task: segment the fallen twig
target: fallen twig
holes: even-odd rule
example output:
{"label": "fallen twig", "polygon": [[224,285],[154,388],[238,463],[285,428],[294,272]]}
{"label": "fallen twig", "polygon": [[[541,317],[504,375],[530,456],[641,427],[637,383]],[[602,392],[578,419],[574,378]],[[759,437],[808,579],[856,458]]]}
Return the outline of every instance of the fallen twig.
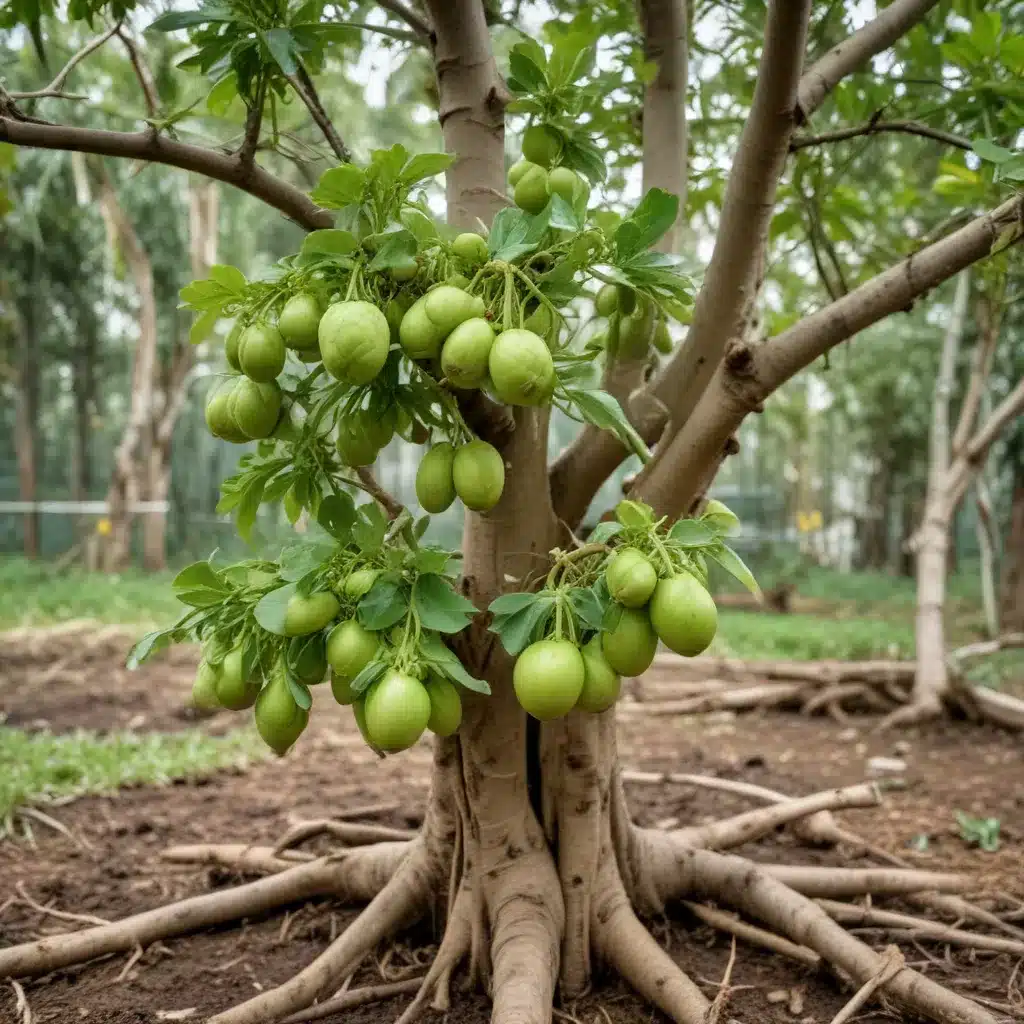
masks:
{"label": "fallen twig", "polygon": [[58,910],[39,903],[32,898],[26,891],[22,882],[17,882],[16,889],[21,897],[21,901],[37,912],[63,920],[96,925],[105,925],[110,923],[108,920],[94,915],[76,913]]}
{"label": "fallen twig", "polygon": [[888,982],[906,966],[902,952],[895,946],[888,946],[882,955],[882,960],[874,976],[868,979],[853,997],[839,1012],[833,1019],[831,1024],[846,1024],[867,1001],[876,990]]}
{"label": "fallen twig", "polygon": [[351,989],[338,996],[284,1018],[281,1024],[295,1024],[322,1019],[336,1013],[414,992],[417,990],[423,979],[418,977],[395,982]]}

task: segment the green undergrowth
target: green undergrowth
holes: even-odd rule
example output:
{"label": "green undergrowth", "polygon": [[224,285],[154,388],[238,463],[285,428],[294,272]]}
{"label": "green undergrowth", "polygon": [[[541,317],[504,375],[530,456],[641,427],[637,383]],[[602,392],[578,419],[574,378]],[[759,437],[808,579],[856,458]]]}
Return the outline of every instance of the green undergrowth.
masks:
{"label": "green undergrowth", "polygon": [[197,729],[171,734],[99,734],[83,731],[59,736],[44,732],[31,733],[0,725],[0,834],[10,833],[15,809],[24,804],[41,806],[62,798],[114,792],[121,787],[140,784],[163,785],[178,779],[203,777],[227,768],[242,768],[266,755],[266,750],[252,728],[239,729],[219,738],[210,736]]}

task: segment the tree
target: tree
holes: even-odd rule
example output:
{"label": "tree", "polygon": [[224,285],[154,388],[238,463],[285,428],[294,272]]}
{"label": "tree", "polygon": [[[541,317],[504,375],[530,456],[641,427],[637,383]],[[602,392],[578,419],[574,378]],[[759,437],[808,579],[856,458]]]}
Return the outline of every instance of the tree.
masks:
{"label": "tree", "polygon": [[[549,1021],[556,989],[570,999],[588,987],[595,956],[619,972],[673,1020],[696,1024],[710,1009],[700,989],[672,962],[636,915],[682,897],[715,900],[812,949],[863,985],[886,967],[808,897],[855,886],[891,892],[957,885],[942,876],[774,870],[720,852],[785,821],[865,797],[844,793],[792,801],[718,824],[668,833],[636,828],[630,820],[615,755],[614,710],[529,721],[517,697],[508,623],[539,598],[582,621],[591,612],[566,607],[562,579],[577,572],[597,588],[614,526],[578,547],[572,537],[602,482],[634,451],[644,452],[633,431],[656,445],[617,516],[628,537],[651,538],[706,610],[700,561],[691,550],[711,553],[746,576],[719,538],[731,516],[715,505],[701,518],[678,518],[698,509],[720,463],[735,449],[734,432],[782,384],[859,332],[1019,238],[1024,200],[1016,196],[967,220],[765,340],[748,329],[765,278],[770,222],[795,132],[846,78],[903,37],[939,6],[922,0],[899,0],[823,54],[802,75],[810,2],[777,2],[767,6],[756,83],[717,217],[717,237],[690,315],[674,261],[668,254],[647,253],[673,223],[677,208],[665,192],[653,189],[631,215],[589,237],[610,262],[615,302],[640,304],[640,347],[647,354],[659,311],[691,320],[686,341],[651,376],[652,362],[627,345],[619,309],[612,309],[604,351],[606,395],[619,393],[635,427],[626,426],[616,404],[592,396],[574,399],[590,426],[547,468],[548,407],[525,404],[499,405],[476,391],[456,406],[427,369],[416,380],[434,392],[433,402],[480,441],[500,451],[502,495],[486,514],[466,512],[460,592],[435,581],[426,633],[452,632],[431,663],[471,686],[477,676],[491,695],[467,692],[458,731],[435,742],[433,789],[422,835],[291,867],[271,850],[222,847],[177,852],[268,873],[259,881],[140,917],[0,951],[0,974],[35,973],[326,892],[371,900],[356,922],[293,980],[214,1017],[217,1024],[280,1020],[330,993],[372,946],[434,908],[447,922],[432,971],[402,1021],[412,1020],[432,997],[445,1006],[452,969],[468,957],[471,977],[492,993],[495,1024]],[[162,28],[192,28],[194,63],[212,66],[231,49],[233,81],[249,112],[244,137],[230,152],[182,143],[155,125],[134,133],[44,123],[26,116],[14,100],[0,96],[0,140],[167,163],[245,189],[316,233],[303,245],[312,265],[340,255],[350,290],[392,297],[401,277],[428,267],[432,275],[454,249],[413,216],[360,226],[359,214],[401,213],[397,180],[443,169],[447,163],[392,150],[376,154],[367,171],[348,164],[326,172],[311,198],[257,164],[264,108],[294,91],[342,161],[349,156],[337,130],[329,122],[313,77],[324,62],[333,26],[282,5],[258,14],[219,6],[165,15]],[[505,209],[504,122],[511,91],[513,111],[531,115],[552,157],[598,180],[602,157],[576,126],[577,104],[596,101],[601,86],[577,86],[588,58],[570,23],[552,27],[553,52],[523,43],[512,53],[508,84],[501,80],[492,51],[487,12],[474,0],[429,0],[426,13],[391,0],[381,6],[397,21],[398,29],[432,51],[446,151],[454,158],[445,173],[449,225],[466,232],[491,223],[490,256],[480,271],[506,327],[515,310],[560,293],[545,271],[514,265],[535,230],[564,267],[569,243],[546,235],[554,217],[575,245],[583,185],[576,177],[566,201],[544,206],[523,195],[538,219]],[[189,622],[219,614],[225,592],[251,587],[261,593],[255,619],[290,665],[256,694],[246,687],[259,674],[245,647],[207,650],[199,691],[224,679],[229,655],[241,662],[230,681],[243,684],[238,704],[279,698],[288,712],[282,749],[301,731],[307,695],[294,679],[313,622],[326,627],[340,602],[327,590],[307,593],[300,580],[324,577],[322,562],[246,566],[242,581],[201,562],[179,577],[178,588],[198,608],[177,629],[148,638],[136,658],[188,631]],[[358,512],[339,486],[314,496],[272,441],[225,489],[241,520],[250,522],[277,459],[291,509],[309,505],[328,530],[378,551],[387,538],[402,566],[419,558],[412,521],[356,460],[345,484],[361,486],[381,504]],[[648,75],[643,128],[647,184],[670,183],[680,193],[685,177],[663,142],[682,157],[687,5],[682,0],[645,5],[646,54],[658,68]],[[887,982],[887,994],[911,1010],[941,1021],[993,1024],[986,1010],[905,967]],[[225,310],[245,308],[247,317],[260,293],[277,303],[281,289],[221,266],[184,297],[203,309],[203,329]],[[386,577],[358,597],[361,621],[391,627],[401,585]],[[970,39],[997,49],[1008,38],[990,12],[975,13]],[[364,334],[386,362],[388,328],[362,309]],[[905,131],[876,119],[856,127],[861,135]],[[378,660],[349,684],[387,680]],[[386,410],[359,407],[364,433]],[[506,650],[495,643],[482,610],[490,607]],[[1001,174],[1019,173],[1019,157],[1000,157]],[[372,737],[371,705],[352,695]],[[386,641],[400,658],[420,640]],[[356,600],[345,554],[344,599]],[[389,275],[360,282],[375,260]]]}

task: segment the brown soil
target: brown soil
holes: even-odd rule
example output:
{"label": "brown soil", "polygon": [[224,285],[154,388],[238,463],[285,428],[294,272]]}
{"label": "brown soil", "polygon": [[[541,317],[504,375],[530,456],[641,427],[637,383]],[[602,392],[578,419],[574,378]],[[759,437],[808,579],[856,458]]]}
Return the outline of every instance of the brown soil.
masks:
{"label": "brown soil", "polygon": [[[380,762],[360,741],[349,713],[318,691],[311,727],[290,756],[200,782],[124,790],[112,797],[86,798],[51,811],[83,844],[37,826],[35,847],[11,839],[0,844],[0,946],[77,926],[34,912],[17,900],[19,884],[37,901],[65,910],[114,918],[233,883],[227,871],[169,865],[156,856],[168,844],[207,841],[273,841],[295,818],[322,817],[343,806],[393,800],[401,809],[375,819],[384,824],[411,825],[420,821],[427,792],[428,746]],[[899,741],[872,737],[866,719],[849,728],[791,715],[674,719],[621,716],[620,745],[624,764],[639,768],[728,775],[796,794],[864,779],[869,756],[899,756],[907,762],[906,785],[880,808],[846,813],[843,824],[922,867],[971,871],[988,894],[1000,889],[1024,900],[1024,751],[1018,737],[988,728],[948,722],[909,733]],[[153,946],[122,976],[128,957],[111,958],[23,984],[37,1023],[144,1024],[165,1020],[197,1020],[285,979],[317,954],[355,912],[322,900],[291,912]],[[81,637],[53,638],[31,654],[0,652],[0,711],[21,728],[179,729],[195,719],[184,710],[195,654],[183,649],[134,674],[121,671],[125,635],[112,633],[84,655]],[[749,947],[740,946],[729,1013],[740,1021],[828,1023],[849,996],[835,982]],[[696,823],[748,808],[749,801],[677,785],[630,785],[634,815],[642,824]],[[907,945],[908,961],[932,959],[928,973],[958,989],[1006,1004],[1011,959]],[[713,996],[729,957],[728,940],[679,913],[651,926],[681,964]],[[614,979],[603,979],[594,994],[565,1010],[582,1024],[664,1021]],[[415,969],[429,953],[430,936],[424,929],[403,937],[400,945],[364,965],[353,985],[369,984]],[[740,852],[760,860],[848,864],[851,852],[808,850],[785,833]],[[1002,819],[1003,847],[993,855],[970,848],[957,836],[954,810]],[[393,1021],[406,1000],[394,999],[328,1019],[358,1024]],[[485,999],[456,993],[449,1024],[485,1024],[489,1015]],[[238,724],[238,716],[223,712],[202,721],[216,732]],[[12,993],[0,990],[0,1021],[16,1021]],[[927,852],[915,852],[908,844],[921,834],[930,836]],[[860,1014],[858,1021],[893,1020],[880,1010]],[[768,1002],[768,993],[789,990],[787,1002]]]}

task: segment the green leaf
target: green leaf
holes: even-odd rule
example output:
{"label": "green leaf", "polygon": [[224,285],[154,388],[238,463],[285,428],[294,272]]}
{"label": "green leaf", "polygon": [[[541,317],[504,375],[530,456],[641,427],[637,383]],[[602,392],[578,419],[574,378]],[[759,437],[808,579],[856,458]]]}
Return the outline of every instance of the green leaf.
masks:
{"label": "green leaf", "polygon": [[247,286],[247,282],[243,273],[235,267],[230,265],[212,265],[209,271],[209,278],[222,287],[225,291],[239,295],[243,295]]}
{"label": "green leaf", "polygon": [[389,188],[396,182],[409,157],[408,151],[400,144],[396,144],[389,149],[380,149],[372,151],[370,165],[367,169],[367,179],[376,181],[381,188]]}
{"label": "green leaf", "polygon": [[269,30],[262,34],[267,47],[275,61],[286,75],[293,75],[297,70],[294,54],[295,46],[295,41],[290,31],[285,28],[278,27]]}
{"label": "green leaf", "polygon": [[547,230],[551,207],[550,203],[540,215],[533,216],[516,207],[506,207],[494,217],[488,239],[489,250],[492,258],[508,261],[514,260],[520,256],[535,251]]}
{"label": "green leaf", "polygon": [[617,504],[615,510],[616,519],[622,526],[628,529],[647,529],[651,527],[655,520],[653,509],[645,503],[631,500],[625,499]]}
{"label": "green leaf", "polygon": [[320,229],[312,232],[305,236],[300,250],[303,255],[326,254],[346,255],[357,249],[359,245],[358,239],[350,232],[339,229]]}
{"label": "green leaf", "polygon": [[371,662],[359,672],[350,684],[350,689],[355,693],[361,693],[380,678],[389,667],[387,662],[376,660]]}
{"label": "green leaf", "polygon": [[357,518],[355,504],[350,495],[340,491],[340,493],[327,495],[321,502],[317,514],[317,521],[323,529],[336,539],[344,543],[352,537],[352,528]]}
{"label": "green leaf", "polygon": [[1000,819],[992,817],[984,818],[970,816],[961,811],[957,810],[955,816],[960,828],[961,837],[967,842],[978,845],[981,849],[987,852],[996,852],[1000,846]]}
{"label": "green leaf", "polygon": [[391,267],[406,266],[414,259],[418,249],[418,243],[415,235],[407,229],[403,229],[387,234],[383,243],[378,249],[367,269],[371,271],[383,270]]}
{"label": "green leaf", "polygon": [[356,544],[363,553],[369,555],[378,553],[382,548],[389,524],[386,514],[374,503],[366,503],[359,507],[356,521],[352,527],[352,537]]}
{"label": "green leaf", "polygon": [[199,561],[184,568],[176,575],[171,585],[174,592],[200,589],[209,589],[225,595],[231,589],[220,574],[212,568],[208,561]]}
{"label": "green leaf", "polygon": [[520,44],[513,47],[509,55],[509,67],[511,77],[519,83],[521,88],[515,91],[528,92],[539,92],[547,89],[547,78],[543,67],[538,65],[534,59],[535,53],[528,44]]}
{"label": "green leaf", "polygon": [[377,631],[388,628],[404,618],[408,611],[409,594],[408,589],[394,579],[379,578],[370,590],[360,601],[357,608],[357,614],[360,622],[367,629]]}
{"label": "green leaf", "polygon": [[621,532],[622,524],[613,520],[603,520],[597,524],[587,537],[588,543],[605,543]]}
{"label": "green leaf", "polygon": [[549,226],[556,229],[562,229],[577,232],[581,230],[582,226],[572,206],[559,195],[551,195],[550,203]]}
{"label": "green leaf", "polygon": [[1002,164],[1014,157],[1014,152],[982,138],[972,140],[972,148],[979,158],[990,163]]}
{"label": "green leaf", "polygon": [[232,72],[221,77],[212,88],[207,96],[206,105],[208,111],[215,116],[222,117],[227,114],[231,104],[238,97],[237,82],[237,76]]}
{"label": "green leaf", "polygon": [[617,227],[614,238],[617,256],[621,260],[626,260],[656,243],[676,222],[679,204],[678,197],[662,189],[656,188],[648,191],[631,215]]}
{"label": "green leaf", "polygon": [[220,309],[214,308],[205,311],[198,316],[190,328],[189,339],[191,344],[196,345],[207,339],[213,331],[220,317]]}
{"label": "green leaf", "polygon": [[487,610],[496,617],[511,615],[528,606],[538,599],[538,594],[530,592],[515,592],[500,596],[491,602]]}
{"label": "green leaf", "polygon": [[302,543],[289,546],[283,550],[279,559],[279,573],[280,578],[289,582],[295,582],[317,569],[334,554],[335,549],[333,545],[318,543]]}
{"label": "green leaf", "polygon": [[437,227],[432,219],[419,209],[412,206],[406,206],[400,211],[399,218],[404,227],[408,229],[425,248],[431,243],[437,241],[439,237]]}
{"label": "green leaf", "polygon": [[400,181],[407,186],[416,184],[420,181],[436,176],[450,167],[454,160],[454,156],[444,153],[424,153],[415,155],[405,166],[400,173]]}
{"label": "green leaf", "polygon": [[565,393],[571,403],[575,406],[583,420],[601,429],[610,431],[645,462],[651,458],[651,454],[646,444],[630,423],[618,402],[613,396],[603,391],[566,388]]}
{"label": "green leaf", "polygon": [[286,516],[290,524],[293,525],[297,522],[303,510],[303,505],[294,486],[290,486],[285,493],[283,504]]}
{"label": "green leaf", "polygon": [[477,612],[473,603],[455,591],[447,578],[434,574],[424,574],[417,578],[413,587],[413,607],[423,627],[442,633],[458,633],[468,625]]}
{"label": "green leaf", "polygon": [[136,670],[142,663],[155,654],[171,645],[174,641],[175,628],[152,631],[145,635],[134,644],[127,657],[126,665],[129,670]]}
{"label": "green leaf", "polygon": [[707,524],[695,519],[680,519],[673,525],[668,534],[669,538],[676,546],[685,549],[706,547],[714,543],[717,537],[716,532]]}
{"label": "green leaf", "polygon": [[486,695],[490,694],[491,690],[488,683],[471,675],[465,668],[455,654],[447,647],[436,633],[426,633],[421,636],[419,647],[420,654],[430,667],[444,675],[452,681],[470,690]]}
{"label": "green leaf", "polygon": [[326,170],[311,194],[311,199],[320,206],[327,209],[338,209],[361,202],[366,180],[365,172],[351,163]]}
{"label": "green leaf", "polygon": [[269,592],[263,596],[253,609],[253,615],[261,627],[274,634],[285,636],[285,617],[289,600],[297,593],[297,585],[293,582]]}
{"label": "green leaf", "polygon": [[495,619],[488,629],[498,635],[505,650],[511,655],[516,656],[531,643],[535,632],[547,620],[554,606],[554,596],[549,594],[536,594],[533,602],[512,614]]}
{"label": "green leaf", "polygon": [[232,14],[213,12],[202,8],[194,11],[168,12],[158,17],[146,27],[145,31],[156,31],[167,32],[194,27],[212,22],[231,22]]}
{"label": "green leaf", "polygon": [[761,590],[754,576],[739,556],[730,548],[720,543],[704,549],[705,554],[713,559],[757,597],[761,597]]}
{"label": "green leaf", "polygon": [[413,567],[418,573],[443,575],[452,559],[451,553],[436,547],[426,547],[418,549],[413,558]]}
{"label": "green leaf", "polygon": [[595,630],[601,630],[605,612],[605,604],[601,602],[593,589],[576,587],[568,591],[569,601],[580,620],[588,627]]}
{"label": "green leaf", "polygon": [[285,673],[285,676],[289,690],[296,704],[304,710],[309,710],[312,704],[312,699],[310,691],[308,687],[294,678],[290,671]]}
{"label": "green leaf", "polygon": [[245,489],[235,507],[236,515],[236,528],[241,538],[247,542],[251,540],[253,530],[255,526],[256,518],[266,483],[266,477],[262,476],[252,481]]}

